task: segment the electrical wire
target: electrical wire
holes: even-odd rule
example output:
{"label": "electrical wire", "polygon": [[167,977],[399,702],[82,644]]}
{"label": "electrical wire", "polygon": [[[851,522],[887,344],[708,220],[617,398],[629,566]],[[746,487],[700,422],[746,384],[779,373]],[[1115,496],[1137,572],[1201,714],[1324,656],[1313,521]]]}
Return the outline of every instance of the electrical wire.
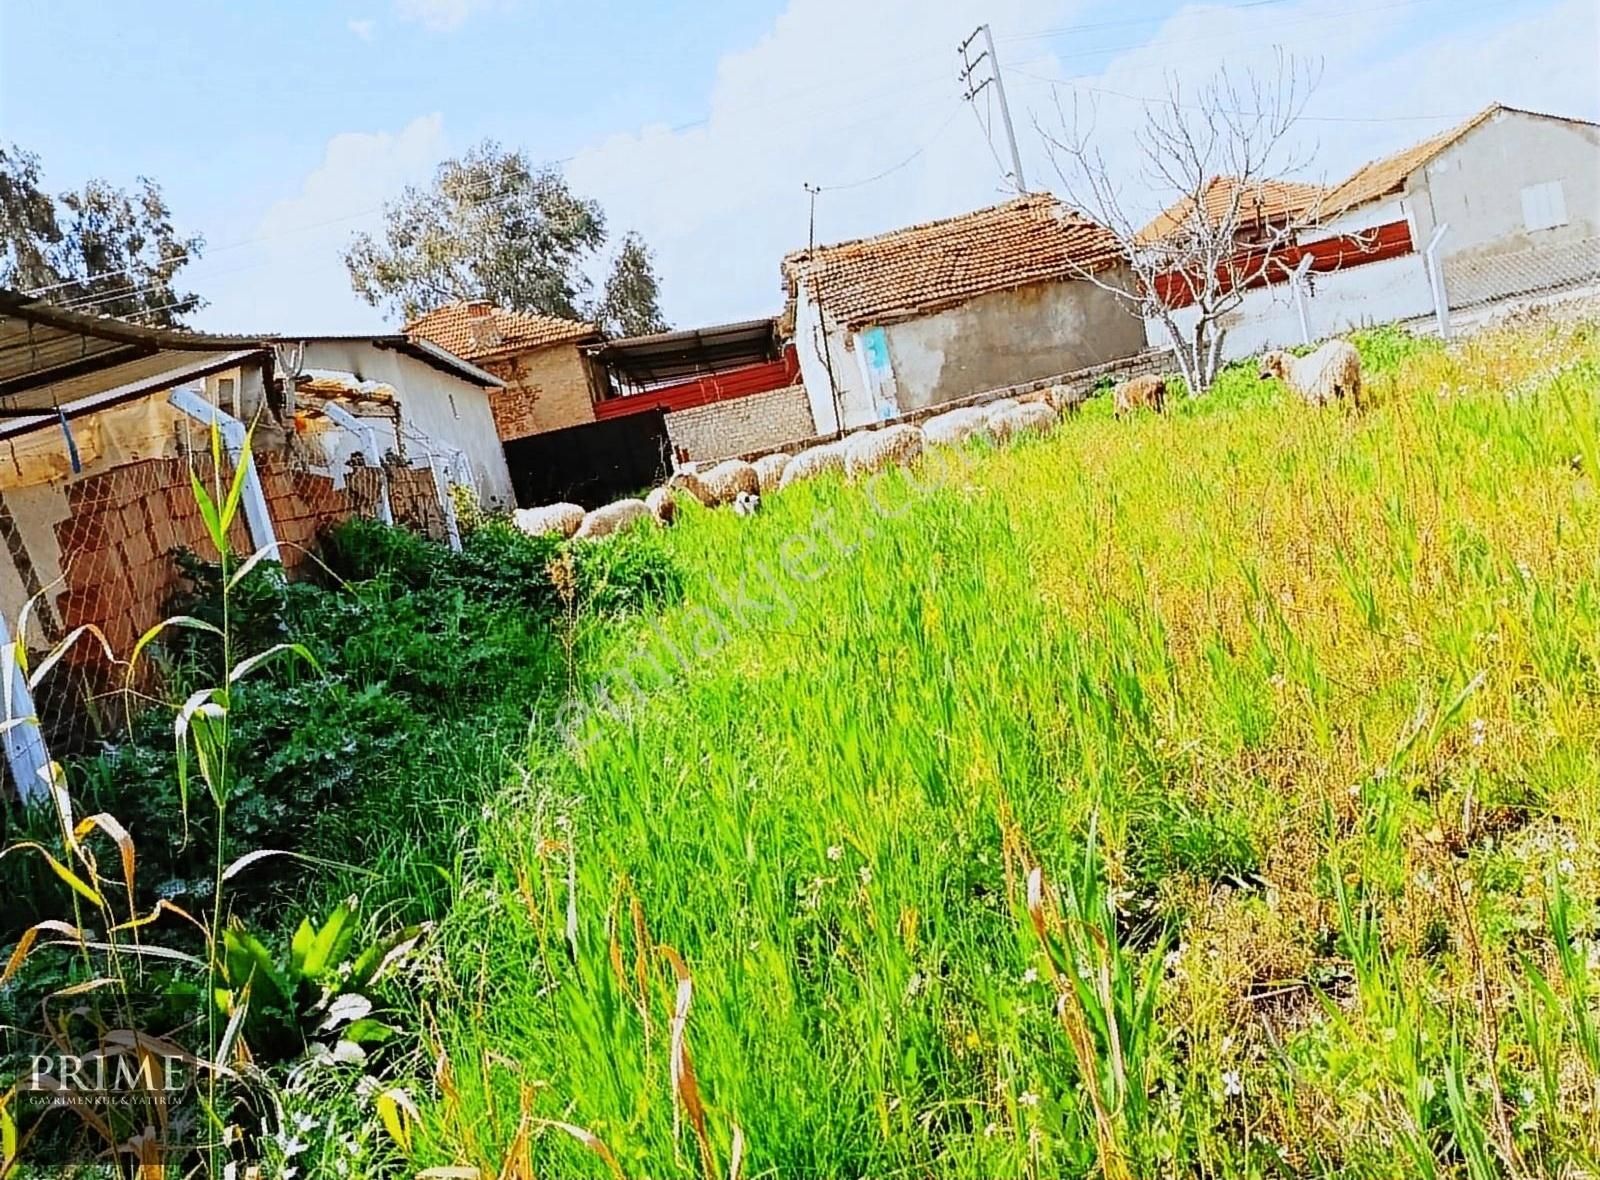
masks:
{"label": "electrical wire", "polygon": [[921,143],[912,153],[897,163],[874,175],[852,182],[830,185],[816,186],[814,190],[819,193],[844,191],[861,187],[874,183],[908,166],[924,154],[960,114],[960,106],[957,106]]}

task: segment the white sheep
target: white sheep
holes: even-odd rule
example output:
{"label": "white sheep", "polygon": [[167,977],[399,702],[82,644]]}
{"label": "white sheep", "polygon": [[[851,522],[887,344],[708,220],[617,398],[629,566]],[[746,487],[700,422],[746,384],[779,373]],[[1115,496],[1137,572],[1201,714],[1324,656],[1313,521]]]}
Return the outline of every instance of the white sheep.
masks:
{"label": "white sheep", "polygon": [[1113,389],[1114,416],[1120,418],[1135,409],[1148,408],[1160,413],[1165,410],[1166,383],[1164,376],[1144,375],[1130,378],[1117,384]]}
{"label": "white sheep", "polygon": [[916,461],[922,454],[924,447],[923,433],[918,427],[903,423],[880,430],[859,433],[848,438],[844,450],[845,472],[851,478],[880,471],[892,465],[906,466]]}
{"label": "white sheep", "polygon": [[1343,340],[1330,340],[1305,357],[1297,358],[1284,351],[1270,351],[1262,357],[1259,376],[1262,380],[1277,376],[1310,405],[1323,405],[1340,398],[1348,398],[1358,409],[1361,404],[1361,365],[1359,353],[1353,345]]}
{"label": "white sheep", "polygon": [[801,451],[791,459],[779,481],[780,489],[788,487],[795,483],[818,476],[828,471],[843,471],[844,459],[837,443],[829,443]]}
{"label": "white sheep", "polygon": [[741,491],[735,495],[732,507],[735,514],[742,517],[747,517],[755,515],[761,507],[761,495]]}
{"label": "white sheep", "polygon": [[597,539],[620,532],[637,521],[651,516],[651,510],[645,501],[637,499],[623,499],[587,513],[573,539]]}
{"label": "white sheep", "polygon": [[955,409],[929,419],[923,423],[924,442],[931,446],[958,446],[974,435],[985,432],[989,415],[986,407],[974,406]]}
{"label": "white sheep", "polygon": [[1008,412],[1018,407],[1019,403],[1016,398],[1006,397],[1001,397],[985,403],[979,407],[985,414],[986,418],[991,421],[997,416]]}
{"label": "white sheep", "polygon": [[556,535],[563,538],[570,538],[582,524],[586,513],[580,505],[565,502],[534,508],[515,510],[512,515],[513,524],[521,531],[531,536]]}
{"label": "white sheep", "polygon": [[644,501],[651,514],[659,524],[666,526],[671,525],[675,519],[677,508],[674,489],[665,486],[652,489],[646,496]]}
{"label": "white sheep", "polygon": [[1028,433],[1046,433],[1059,422],[1059,415],[1047,404],[1039,402],[1014,407],[990,418],[989,428],[998,444]]}
{"label": "white sheep", "polygon": [[760,480],[754,465],[738,460],[726,460],[698,476],[716,504],[731,503],[740,491],[756,494],[760,492]]}
{"label": "white sheep", "polygon": [[760,492],[765,494],[778,489],[784,472],[790,461],[790,455],[781,452],[762,456],[753,463],[758,477]]}
{"label": "white sheep", "polygon": [[669,490],[680,491],[693,497],[706,507],[716,507],[717,499],[706,486],[699,475],[692,470],[681,468],[668,479],[664,486]]}

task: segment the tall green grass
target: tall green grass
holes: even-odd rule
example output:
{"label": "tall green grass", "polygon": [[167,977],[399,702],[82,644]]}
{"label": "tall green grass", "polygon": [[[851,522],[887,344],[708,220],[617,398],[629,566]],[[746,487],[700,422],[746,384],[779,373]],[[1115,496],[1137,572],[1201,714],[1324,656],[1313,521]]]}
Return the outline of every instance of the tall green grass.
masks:
{"label": "tall green grass", "polygon": [[1097,406],[1050,436],[854,488],[828,478],[774,495],[755,521],[691,512],[669,538],[687,579],[682,602],[651,619],[599,623],[574,633],[569,743],[536,725],[525,775],[499,793],[476,827],[420,1028],[428,1062],[407,1085],[421,1105],[408,1167],[476,1167],[482,1175],[1062,1176],[1571,1175],[1600,1158],[1600,1064],[1594,1051],[1600,830],[1600,480],[1594,458],[1600,340],[1582,329],[1518,328],[1447,349],[1382,332],[1361,339],[1374,406],[1362,415],[1304,408],[1242,366],[1167,417],[1115,422]]}

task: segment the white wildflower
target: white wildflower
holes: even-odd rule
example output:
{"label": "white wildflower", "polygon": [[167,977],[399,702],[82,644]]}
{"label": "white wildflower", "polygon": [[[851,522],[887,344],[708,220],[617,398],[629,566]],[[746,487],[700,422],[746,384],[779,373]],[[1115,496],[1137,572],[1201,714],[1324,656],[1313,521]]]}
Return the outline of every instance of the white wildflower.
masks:
{"label": "white wildflower", "polygon": [[1040,1101],[1040,1095],[1031,1091],[1024,1091],[1018,1098],[1018,1103],[1023,1106],[1032,1108],[1038,1106]]}
{"label": "white wildflower", "polygon": [[869,866],[864,865],[859,868],[858,873],[860,881],[863,886],[871,884],[873,878],[872,871]]}
{"label": "white wildflower", "polygon": [[1242,1079],[1238,1070],[1225,1070],[1221,1075],[1224,1097],[1238,1097],[1243,1095]]}
{"label": "white wildflower", "polygon": [[1039,978],[1037,969],[1029,966],[1022,975],[1021,980],[1024,985],[1035,983]]}
{"label": "white wildflower", "polygon": [[1475,747],[1481,747],[1485,744],[1487,724],[1482,717],[1473,719],[1470,728],[1470,742]]}
{"label": "white wildflower", "polygon": [[839,861],[843,855],[843,846],[833,845],[826,850],[826,856],[829,861]]}
{"label": "white wildflower", "polygon": [[1574,871],[1574,862],[1569,858],[1562,858],[1558,863],[1558,870],[1562,876],[1570,876]]}

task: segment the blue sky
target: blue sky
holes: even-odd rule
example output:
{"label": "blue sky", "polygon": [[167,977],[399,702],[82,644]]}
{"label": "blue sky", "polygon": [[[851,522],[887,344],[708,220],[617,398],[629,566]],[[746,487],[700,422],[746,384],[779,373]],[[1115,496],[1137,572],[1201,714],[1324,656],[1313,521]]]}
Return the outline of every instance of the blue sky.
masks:
{"label": "blue sky", "polygon": [[1261,66],[1281,46],[1319,59],[1323,76],[1303,128],[1312,179],[1339,175],[1366,158],[1428,135],[1493,100],[1600,118],[1600,37],[1594,0],[1221,0],[1213,5],[1066,0],[714,0],[710,2],[503,0],[353,0],[347,3],[140,0],[70,3],[0,0],[0,137],[39,153],[52,188],[72,186],[95,174],[123,184],[144,173],[160,181],[183,229],[204,233],[210,246],[187,279],[213,302],[195,322],[217,330],[370,330],[384,321],[351,294],[337,255],[352,232],[376,224],[375,210],[406,183],[425,180],[436,162],[487,135],[564,164],[575,187],[605,204],[615,229],[639,228],[657,252],[668,318],[685,325],[776,311],[781,254],[804,243],[808,202],[801,184],[846,185],[818,199],[819,236],[825,240],[867,233],[1000,200],[1004,187],[978,114],[959,101],[953,47],[982,19],[994,27],[1032,188],[1055,182],[1041,132],[1057,118],[1054,94],[1100,103],[1097,127],[1114,165],[1136,174],[1126,147],[1142,96],[1158,93],[1174,73],[1192,81],[1219,66]]}

